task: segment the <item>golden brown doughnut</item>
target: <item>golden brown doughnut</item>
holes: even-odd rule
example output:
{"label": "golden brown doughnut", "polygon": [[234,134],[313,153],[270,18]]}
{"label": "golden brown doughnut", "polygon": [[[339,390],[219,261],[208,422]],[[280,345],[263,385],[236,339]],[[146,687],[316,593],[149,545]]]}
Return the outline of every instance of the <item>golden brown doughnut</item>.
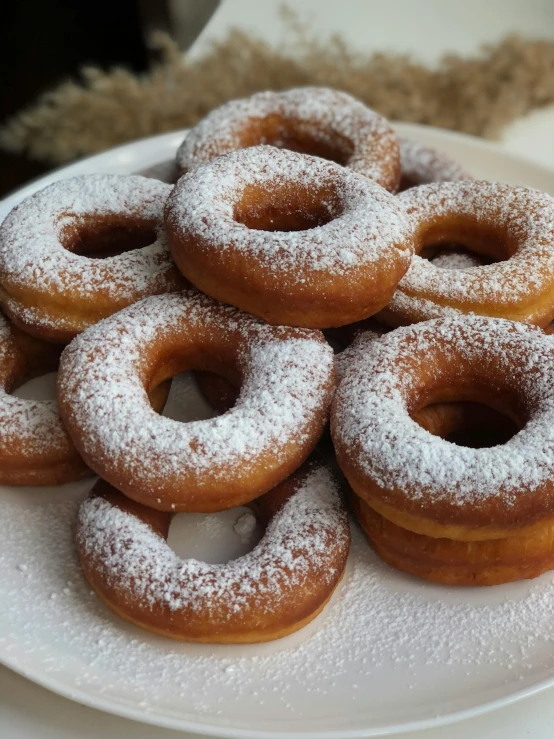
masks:
{"label": "golden brown doughnut", "polygon": [[399,200],[372,181],[332,162],[268,146],[258,146],[232,152],[215,159],[180,178],[167,202],[165,213],[166,231],[171,251],[177,265],[186,278],[206,294],[247,311],[272,324],[320,328],[345,325],[368,317],[388,303],[398,282],[408,268],[412,254],[412,227]]}
{"label": "golden brown doughnut", "polygon": [[101,480],[79,510],[77,533],[78,551],[86,578],[105,603],[123,618],[137,625],[165,636],[186,641],[217,643],[246,643],[267,641],[283,637],[301,628],[318,615],[330,598],[344,572],[350,544],[349,525],[337,483],[328,467],[311,463],[250,505],[266,528],[264,536],[251,552],[227,564],[210,565],[196,560],[182,560],[166,544],[171,515],[133,502]]}
{"label": "golden brown doughnut", "polygon": [[396,135],[387,120],[346,93],[323,87],[303,87],[281,92],[262,92],[245,99],[233,100],[214,110],[188,132],[177,153],[176,162],[181,175],[216,157],[234,150],[264,144],[317,156],[338,163],[368,177],[392,192],[396,191],[400,174],[399,151]]}
{"label": "golden brown doughnut", "polygon": [[[413,188],[397,196],[412,220],[415,230],[415,255],[392,300],[379,314],[378,319],[392,326],[405,325],[434,318],[473,313],[546,326],[554,317],[554,199],[547,194],[528,188],[488,182],[461,181],[431,184]],[[446,270],[419,255],[424,249],[444,244],[455,244],[465,247],[491,263],[467,269]]]}
{"label": "golden brown doughnut", "polygon": [[[375,550],[386,562],[399,569],[427,580],[449,585],[493,585],[537,576],[554,567],[554,530],[551,522],[538,527],[529,535],[473,542],[456,541],[452,539],[429,537],[406,530],[387,520],[356,495],[351,494],[351,503],[357,519]],[[412,417],[430,433],[446,438],[454,436],[465,446],[481,447],[503,443],[511,434],[510,420],[490,407],[472,403],[443,403],[426,407],[414,413]]]}
{"label": "golden brown doughnut", "polygon": [[[104,479],[140,503],[165,511],[217,511],[250,501],[288,477],[304,461],[316,445],[325,427],[335,382],[333,351],[318,331],[269,326],[250,316],[193,291],[148,298],[90,328],[67,347],[60,362],[58,392],[61,415],[82,457]],[[241,388],[237,404],[225,415],[207,420],[183,423],[156,415],[148,403],[147,390],[184,370],[195,368],[221,373]]]}
{"label": "golden brown doughnut", "polygon": [[[382,515],[403,528],[434,537],[470,541],[526,535],[554,521],[554,355],[550,338],[537,328],[518,323],[474,315],[448,319],[438,319],[397,330],[365,345],[363,335],[356,339],[336,393],[331,418],[331,431],[339,464],[355,492]],[[476,449],[455,445],[424,430],[411,416],[425,406],[448,401],[470,401],[482,403],[509,417],[520,431],[502,445]]]}
{"label": "golden brown doughnut", "polygon": [[145,296],[179,290],[185,285],[170,256],[163,228],[163,206],[172,187],[155,180],[137,176],[91,174],[59,181],[30,196],[12,210],[0,227],[0,301],[8,317],[27,332],[48,340],[66,342],[87,327]]}

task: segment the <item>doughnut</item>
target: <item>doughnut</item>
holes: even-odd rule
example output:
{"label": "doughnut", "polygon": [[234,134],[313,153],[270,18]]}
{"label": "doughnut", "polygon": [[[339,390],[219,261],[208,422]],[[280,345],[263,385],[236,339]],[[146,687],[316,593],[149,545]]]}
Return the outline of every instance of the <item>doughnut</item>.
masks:
{"label": "doughnut", "polygon": [[[403,529],[380,515],[359,497],[352,493],[351,504],[358,521],[376,552],[389,564],[405,572],[433,582],[449,585],[494,585],[537,576],[554,567],[554,531],[551,521],[534,530],[530,535],[469,542],[425,536]],[[452,440],[453,435],[466,446],[492,446],[506,441],[511,430],[508,419],[490,407],[469,403],[444,403],[428,406],[414,413],[412,417],[431,433]]]}
{"label": "doughnut", "polygon": [[[239,390],[226,378],[214,373],[206,371],[195,371],[194,376],[199,390],[214,409],[220,413],[224,413],[235,404]],[[388,330],[369,319],[360,322],[324,332],[325,336],[333,347],[333,343],[340,345],[342,350],[335,354],[336,369],[339,377],[342,364],[348,357],[346,349],[360,332],[372,332],[376,339]]]}
{"label": "doughnut", "polygon": [[[303,463],[318,442],[326,423],[335,383],[333,351],[319,331],[267,326],[253,317],[193,291],[149,297],[92,327],[75,339],[63,352],[58,378],[58,394],[61,415],[81,455],[98,475],[138,502],[163,511],[218,511],[248,502],[284,480]],[[184,370],[195,368],[219,373],[241,388],[236,406],[223,416],[185,424],[156,414],[148,402],[146,391]]]}
{"label": "doughnut", "polygon": [[[433,320],[393,331],[376,341],[359,336],[350,351],[349,361],[343,368],[331,415],[331,430],[337,460],[355,493],[384,517],[403,528],[432,537],[471,541],[527,535],[554,521],[554,356],[551,339],[535,326],[473,315]],[[451,443],[422,428],[411,416],[424,407],[451,401],[481,402],[508,417],[520,431],[504,443],[488,448],[470,448]]]}
{"label": "doughnut", "polygon": [[302,87],[282,92],[261,92],[244,99],[233,100],[214,110],[188,132],[177,152],[177,167],[181,175],[223,154],[239,149],[265,144],[319,157],[347,167],[371,179],[391,192],[396,192],[400,176],[400,155],[396,135],[387,120],[347,93],[323,87]]}
{"label": "doughnut", "polygon": [[297,472],[293,476],[250,504],[265,529],[262,539],[251,552],[226,564],[211,565],[197,560],[179,558],[166,543],[172,514],[154,510],[131,500],[101,480],[79,509],[76,546],[86,578],[102,600],[120,616],[134,624],[167,637],[192,642],[225,643],[252,643],[277,639],[300,629],[318,615],[327,603],[343,575],[350,545],[349,524],[337,483],[328,467],[314,463]]}
{"label": "doughnut", "polygon": [[472,178],[459,164],[446,155],[432,148],[413,140],[400,137],[398,141],[400,152],[401,177],[398,191],[404,191],[415,186],[436,182],[471,180]]}
{"label": "doughnut", "polygon": [[383,517],[356,495],[352,495],[351,503],[357,519],[374,549],[383,560],[395,568],[432,582],[448,585],[467,586],[491,586],[523,579],[534,578],[545,572],[554,568],[554,526],[550,521],[528,535],[497,539],[467,542],[444,538],[434,538],[409,531],[400,527]]}
{"label": "doughnut", "polygon": [[0,228],[0,303],[11,320],[27,332],[47,340],[66,342],[91,325],[145,296],[182,289],[184,283],[171,259],[163,229],[163,206],[172,187],[155,180],[137,176],[90,174],[59,181],[30,196],[12,210]]}
{"label": "doughnut", "polygon": [[204,293],[249,312],[271,324],[321,328],[344,325],[370,316],[388,303],[398,282],[407,270],[412,256],[412,227],[398,199],[370,180],[334,163],[310,156],[268,146],[258,146],[232,152],[215,159],[180,178],[168,200],[165,212],[166,232],[174,260],[185,277]]}
{"label": "doughnut", "polygon": [[[416,255],[390,303],[378,316],[379,320],[394,326],[463,313],[473,313],[546,326],[554,317],[554,198],[536,190],[497,183],[470,181],[423,185],[400,194],[397,198],[411,216],[415,229]],[[465,270],[445,270],[418,256],[425,247],[452,243],[461,245],[496,263]]]}

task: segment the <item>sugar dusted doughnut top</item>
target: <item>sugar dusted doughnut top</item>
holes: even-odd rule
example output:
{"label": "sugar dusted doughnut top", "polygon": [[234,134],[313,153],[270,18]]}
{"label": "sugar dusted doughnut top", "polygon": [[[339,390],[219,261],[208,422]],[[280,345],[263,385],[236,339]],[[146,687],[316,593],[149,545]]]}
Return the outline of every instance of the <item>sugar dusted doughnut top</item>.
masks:
{"label": "sugar dusted doughnut top", "polygon": [[[517,511],[518,504],[527,502],[535,494],[554,489],[554,355],[551,338],[535,327],[504,320],[474,316],[465,316],[430,321],[395,330],[376,341],[361,334],[350,349],[348,363],[342,366],[342,379],[336,394],[332,418],[334,438],[357,466],[384,490],[401,490],[407,497],[424,505],[447,503],[454,508],[477,507],[494,501],[496,514],[502,509]],[[425,372],[429,382],[445,382],[443,365],[454,353],[473,366],[480,366],[485,375],[506,377],[524,400],[529,417],[523,428],[503,445],[477,449],[458,446],[428,432],[409,416],[409,406],[421,385],[420,373],[414,361],[414,352],[419,357],[426,357]]]}
{"label": "sugar dusted doughnut top", "polygon": [[78,543],[82,556],[90,560],[89,567],[100,568],[109,587],[116,587],[121,599],[137,600],[146,609],[188,613],[195,623],[200,618],[205,626],[222,619],[231,631],[246,619],[253,623],[257,614],[277,614],[294,594],[310,588],[310,581],[316,576],[319,583],[332,583],[337,577],[337,569],[344,566],[345,553],[349,545],[349,531],[346,513],[336,481],[327,467],[319,466],[311,470],[292,495],[277,512],[270,522],[261,540],[251,552],[231,562],[213,565],[192,559],[181,559],[169,547],[163,537],[135,516],[120,509],[101,497],[88,498],[80,507],[78,525]]}
{"label": "sugar dusted doughnut top", "polygon": [[[166,220],[180,231],[195,235],[202,239],[203,249],[232,250],[254,259],[282,282],[297,285],[309,283],[308,272],[358,276],[359,268],[400,260],[409,265],[412,245],[412,227],[397,199],[377,184],[339,165],[318,158],[268,146],[256,146],[226,154],[191,172],[178,182],[166,206]],[[322,225],[303,230],[283,231],[270,231],[248,228],[236,220],[235,211],[241,201],[245,188],[271,191],[280,188],[294,187],[308,191],[319,184],[337,196],[322,204],[330,220]]]}
{"label": "sugar dusted doughnut top", "polygon": [[[163,207],[172,187],[156,180],[132,175],[93,174],[76,177],[54,183],[26,199],[12,210],[0,228],[0,296],[10,316],[22,323],[42,325],[62,331],[81,330],[84,326],[142,297],[179,288],[180,278],[171,258],[163,228]],[[70,250],[80,237],[96,233],[104,228],[149,230],[155,233],[155,241],[146,246],[96,260]]]}
{"label": "sugar dusted doughnut top", "polygon": [[411,218],[416,234],[416,252],[425,245],[426,230],[432,228],[435,234],[445,229],[454,230],[460,223],[460,239],[463,243],[465,227],[491,234],[502,245],[504,260],[467,269],[445,270],[416,254],[385,312],[396,321],[405,323],[460,313],[472,312],[544,325],[550,321],[554,312],[554,198],[533,189],[483,181],[461,181],[430,184],[411,189],[397,196]]}
{"label": "sugar dusted doughnut top", "polygon": [[[122,466],[155,485],[174,476],[190,475],[196,479],[208,474],[219,480],[228,479],[229,465],[243,465],[245,470],[269,449],[276,454],[284,453],[292,436],[298,441],[310,437],[311,427],[329,403],[334,381],[333,351],[318,331],[269,326],[248,315],[193,291],[148,298],[93,326],[74,340],[63,352],[57,389],[68,425],[78,427],[83,454],[93,457],[107,458],[114,467]],[[145,374],[152,363],[151,353],[161,346],[180,349],[174,341],[176,333],[185,329],[192,338],[196,332],[213,335],[216,346],[243,345],[238,360],[244,381],[236,405],[224,415],[207,420],[183,423],[159,415],[151,408],[144,385]]]}
{"label": "sugar dusted doughnut top", "polygon": [[[162,278],[172,264],[163,232],[163,206],[172,188],[164,183],[146,177],[101,174],[81,176],[59,181],[32,195],[15,208],[4,221],[0,234],[0,269],[12,282],[23,285],[39,282],[46,288],[56,291],[71,288],[81,295],[109,291],[125,297],[151,289],[156,282]],[[95,260],[68,251],[59,240],[64,229],[87,218],[108,216],[115,213],[135,214],[157,225],[157,240],[151,245],[118,255]]]}
{"label": "sugar dusted doughnut top", "polygon": [[302,87],[283,92],[261,92],[248,98],[231,101],[214,110],[187,134],[177,153],[177,164],[181,172],[186,172],[223,153],[253,145],[268,143],[283,148],[296,148],[307,153],[318,153],[311,150],[310,141],[339,152],[341,163],[394,191],[399,178],[399,154],[396,136],[387,120],[347,93],[323,87]]}

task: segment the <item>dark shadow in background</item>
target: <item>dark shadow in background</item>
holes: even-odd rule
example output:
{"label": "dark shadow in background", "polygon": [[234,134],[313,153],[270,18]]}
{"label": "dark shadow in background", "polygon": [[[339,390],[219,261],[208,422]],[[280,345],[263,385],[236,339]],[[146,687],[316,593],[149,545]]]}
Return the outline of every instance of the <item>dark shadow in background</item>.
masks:
{"label": "dark shadow in background", "polygon": [[[83,65],[92,63],[105,67],[122,64],[136,71],[144,70],[148,65],[148,53],[142,33],[144,10],[136,0],[96,0],[92,2],[77,0],[9,0],[2,4],[0,40],[0,121],[5,121],[9,116],[31,103],[39,94],[78,72]],[[10,155],[0,151],[0,196],[45,171],[48,166],[21,156]]]}

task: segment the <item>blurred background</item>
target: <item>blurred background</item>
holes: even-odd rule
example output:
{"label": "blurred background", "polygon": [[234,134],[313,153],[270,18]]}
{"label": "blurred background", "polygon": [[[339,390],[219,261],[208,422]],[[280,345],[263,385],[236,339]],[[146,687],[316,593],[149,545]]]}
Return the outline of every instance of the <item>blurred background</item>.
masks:
{"label": "blurred background", "polygon": [[554,165],[554,2],[550,0],[375,0],[298,0],[288,5],[268,0],[131,0],[85,2],[28,0],[24,3],[6,3],[3,8],[3,42],[0,46],[0,195],[53,167],[134,138],[193,124],[211,108],[232,97],[270,87],[281,88],[297,84],[316,83],[345,88],[389,117],[441,126],[491,138],[501,138],[509,147]]}

